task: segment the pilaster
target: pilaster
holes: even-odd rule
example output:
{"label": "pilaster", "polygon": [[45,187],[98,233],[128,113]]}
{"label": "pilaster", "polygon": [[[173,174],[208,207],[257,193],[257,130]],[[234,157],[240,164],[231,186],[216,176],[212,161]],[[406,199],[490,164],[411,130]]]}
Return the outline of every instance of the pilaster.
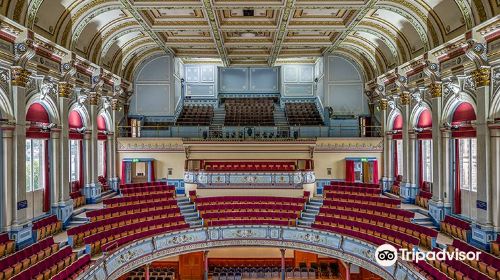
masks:
{"label": "pilaster", "polygon": [[382,121],[381,119],[382,127],[381,131],[383,138],[383,144],[384,150],[383,148],[384,154],[383,159],[383,175],[380,181],[383,192],[384,191],[388,190],[392,184],[393,179],[390,172],[391,168],[391,146],[392,136],[387,133],[387,114],[388,103],[387,99],[382,99],[379,101],[379,105],[382,112]]}
{"label": "pilaster", "polygon": [[400,188],[400,195],[402,198],[404,203],[415,203],[415,200],[418,189],[415,183],[411,181],[412,172],[411,171],[411,157],[412,151],[411,151],[409,135],[410,115],[410,95],[408,91],[403,91],[400,98],[401,100],[402,113],[403,123],[402,134],[403,142],[402,140],[403,148],[403,159],[401,159],[403,162],[403,179]]}
{"label": "pilaster", "polygon": [[9,231],[11,226],[12,218],[12,214],[13,208],[11,199],[10,199],[13,195],[14,188],[12,188],[13,184],[12,181],[13,165],[8,163],[10,163],[13,161],[13,136],[14,126],[1,126],[0,131],[2,134],[2,162],[0,163],[2,167],[1,175],[2,175],[1,185],[0,185],[2,189],[0,193],[0,216],[0,231]]}

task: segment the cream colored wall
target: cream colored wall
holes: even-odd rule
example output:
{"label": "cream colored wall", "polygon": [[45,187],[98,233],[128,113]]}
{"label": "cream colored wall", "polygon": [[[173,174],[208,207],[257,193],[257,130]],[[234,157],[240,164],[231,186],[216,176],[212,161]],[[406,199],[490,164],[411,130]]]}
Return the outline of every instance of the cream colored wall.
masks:
{"label": "cream colored wall", "polygon": [[30,219],[38,217],[44,214],[43,210],[43,206],[44,200],[43,195],[44,191],[42,190],[37,190],[33,192],[27,192],[26,200],[28,201],[28,206],[26,210],[28,220],[29,219]]}
{"label": "cream colored wall", "polygon": [[[345,179],[345,167],[344,158],[349,157],[374,157],[378,160],[379,172],[379,178],[382,173],[382,138],[320,138],[315,141],[245,143],[237,142],[230,143],[226,142],[185,142],[181,139],[175,138],[119,138],[117,147],[119,163],[124,158],[156,158],[155,168],[156,178],[166,178],[168,168],[173,168],[173,175],[168,179],[184,179],[184,166],[187,152],[189,159],[240,159],[245,160],[258,159],[262,160],[269,159],[310,159],[312,148],[314,153],[315,174],[317,179]],[[327,175],[327,168],[332,168],[332,175]],[[121,163],[117,164],[119,174],[121,174]]]}

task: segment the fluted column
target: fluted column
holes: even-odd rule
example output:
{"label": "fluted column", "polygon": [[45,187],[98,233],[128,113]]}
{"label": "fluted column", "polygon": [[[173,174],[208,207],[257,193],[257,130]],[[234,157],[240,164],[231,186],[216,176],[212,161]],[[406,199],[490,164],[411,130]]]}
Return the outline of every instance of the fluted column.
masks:
{"label": "fluted column", "polygon": [[84,158],[84,175],[85,185],[91,184],[92,163],[91,154],[91,148],[92,136],[90,131],[86,131],[84,135],[83,134]]}
{"label": "fluted column", "polygon": [[491,174],[492,196],[491,200],[492,202],[492,210],[493,214],[492,221],[495,232],[500,232],[500,124],[496,124],[496,126],[491,128],[490,133],[490,137],[491,165]]}
{"label": "fluted column", "polygon": [[111,163],[111,167],[108,171],[108,175],[111,188],[117,192],[119,184],[120,183],[120,179],[117,174],[117,165],[116,142],[116,135],[118,132],[117,128],[118,120],[118,116],[117,116],[119,108],[119,103],[118,99],[112,99],[111,104],[112,111],[111,115],[113,128],[113,133],[111,139],[108,136],[108,146],[109,154],[108,152],[109,157],[108,159]]}
{"label": "fluted column", "polygon": [[50,153],[50,177],[50,186],[51,208],[53,213],[57,214],[59,206],[59,193],[61,189],[60,186],[62,183],[61,181],[62,177],[60,176],[61,168],[61,161],[60,153],[61,149],[60,130],[58,129],[52,129],[50,133],[49,151]]}
{"label": "fluted column", "polygon": [[382,162],[383,170],[382,174],[383,174],[381,182],[383,190],[387,190],[390,186],[392,182],[392,177],[390,171],[391,154],[390,150],[391,150],[390,146],[392,138],[392,136],[388,135],[387,122],[387,114],[388,102],[386,99],[382,99],[379,101],[379,105],[381,112],[382,117],[381,122],[381,134],[383,138],[383,155]]}
{"label": "fluted column", "polygon": [[472,234],[472,243],[489,250],[490,241],[496,238],[493,231],[492,216],[493,218],[492,207],[492,195],[491,172],[491,155],[490,130],[488,126],[488,121],[490,102],[490,69],[485,67],[476,70],[471,74],[475,81],[476,91],[476,100],[477,104],[476,125],[477,151],[477,199],[476,203],[477,211],[476,219],[473,221]]}
{"label": "fluted column", "polygon": [[86,184],[84,190],[84,194],[86,198],[86,203],[96,203],[100,200],[101,194],[101,186],[98,181],[98,135],[97,120],[98,114],[97,107],[99,100],[100,96],[95,92],[89,92],[89,98],[90,110],[89,110],[91,125],[91,129],[90,134],[84,136],[85,143],[86,155],[86,166],[87,170],[86,179]]}
{"label": "fluted column", "polygon": [[409,182],[413,185],[417,185],[418,178],[417,173],[418,173],[417,166],[417,136],[413,130],[412,132],[410,132],[408,136],[409,136]]}
{"label": "fluted column", "polygon": [[403,164],[403,168],[402,173],[403,177],[401,186],[400,190],[400,194],[403,199],[404,203],[414,203],[417,191],[418,190],[415,184],[411,179],[412,173],[412,162],[411,164],[412,156],[412,152],[410,145],[409,129],[410,121],[410,95],[408,91],[403,91],[400,97],[401,101],[403,124],[402,133],[403,155],[403,159],[401,159]]}
{"label": "fluted column", "polygon": [[281,257],[281,280],[285,280],[286,276],[286,268],[285,257],[286,249],[282,248],[280,249]]}
{"label": "fluted column", "polygon": [[0,130],[2,134],[2,176],[1,190],[0,213],[1,216],[0,221],[0,231],[8,231],[10,228],[12,220],[12,202],[9,198],[13,197],[13,180],[12,175],[14,166],[10,164],[13,160],[13,136],[14,126],[1,126]]}

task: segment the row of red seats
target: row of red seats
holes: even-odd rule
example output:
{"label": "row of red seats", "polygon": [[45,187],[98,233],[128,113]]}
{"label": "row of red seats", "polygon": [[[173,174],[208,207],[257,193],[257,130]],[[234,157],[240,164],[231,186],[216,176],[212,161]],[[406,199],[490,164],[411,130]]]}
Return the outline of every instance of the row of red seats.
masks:
{"label": "row of red seats", "polygon": [[498,236],[497,234],[497,239],[491,242],[491,253],[495,255],[496,256],[500,257],[500,233]]}
{"label": "row of red seats", "polygon": [[50,237],[39,242],[35,243],[4,258],[0,262],[0,272],[3,276],[3,279],[7,279],[17,274],[35,264],[39,262],[58,251],[58,244],[55,244],[52,237]]}
{"label": "row of red seats", "polygon": [[[482,251],[481,250],[481,254],[479,254],[479,261],[484,263],[489,266],[491,266],[498,270],[500,270],[500,258],[486,252]],[[477,252],[478,250],[477,248],[463,241],[458,239],[454,239],[452,245],[453,248],[456,248],[461,251],[468,252]]]}
{"label": "row of red seats", "polygon": [[166,194],[159,196],[155,194],[145,195],[140,196],[120,197],[111,198],[105,199],[103,200],[103,204],[107,207],[122,206],[126,205],[139,204],[147,202],[157,202],[162,201],[169,200],[174,198],[174,193],[166,193]]}
{"label": "row of red seats", "polygon": [[359,212],[363,212],[376,214],[389,217],[402,219],[407,220],[414,218],[415,214],[412,212],[404,210],[397,208],[390,208],[382,206],[363,204],[354,202],[350,202],[331,200],[323,200],[323,206],[325,207],[341,209],[355,209]]}
{"label": "row of red seats", "polygon": [[15,250],[15,241],[10,239],[8,233],[1,233],[0,236],[0,258],[4,256],[12,254]]}
{"label": "row of red seats", "polygon": [[[430,264],[439,269],[444,273],[445,273],[453,279],[474,280],[487,280],[492,279],[485,274],[458,260],[453,259],[447,259],[443,261],[435,260],[429,260]],[[436,253],[440,251],[440,249],[436,248],[434,250]]]}
{"label": "row of red seats", "polygon": [[74,209],[75,209],[84,205],[85,205],[85,198],[82,194],[81,191],[75,191],[77,192],[72,192],[71,191],[70,196],[73,201],[73,203]]}
{"label": "row of red seats", "polygon": [[184,217],[180,216],[175,217],[171,217],[159,219],[136,223],[114,228],[84,238],[84,243],[88,245],[87,252],[92,254],[92,255],[101,253],[101,247],[102,245],[113,241],[119,238],[125,237],[128,235],[134,234],[146,231],[157,228],[168,227],[176,225],[185,225]]}
{"label": "row of red seats", "polygon": [[226,220],[234,220],[248,218],[254,218],[263,220],[270,219],[284,220],[285,219],[294,219],[298,218],[298,213],[274,212],[258,212],[254,211],[240,212],[220,212],[210,213],[206,213],[202,215],[202,219],[208,219],[213,220],[211,219]]}
{"label": "row of red seats", "polygon": [[235,203],[233,204],[240,203],[264,203],[287,204],[303,204],[306,200],[303,198],[282,197],[248,196],[221,196],[219,197],[205,197],[201,198],[199,197],[195,199],[196,204],[220,204]]}
{"label": "row of red seats", "polygon": [[471,228],[470,223],[460,219],[447,215],[443,221],[441,221],[440,226],[440,230],[445,233],[451,236],[467,241],[468,235],[468,234],[471,230]]}
{"label": "row of red seats", "polygon": [[205,165],[205,170],[208,171],[292,171],[296,170],[295,162],[206,162]]}
{"label": "row of red seats", "polygon": [[159,186],[152,186],[146,187],[130,188],[122,189],[121,192],[124,196],[135,196],[142,195],[155,194],[162,195],[171,192],[175,192],[175,187],[173,186],[166,185],[163,185]]}
{"label": "row of red seats", "polygon": [[167,185],[167,182],[159,181],[155,182],[151,182],[133,183],[121,184],[119,188],[120,188],[120,190],[126,189],[141,188],[156,186],[162,186]]}
{"label": "row of red seats", "polygon": [[36,231],[36,241],[38,241],[43,239],[49,236],[53,235],[62,231],[62,222],[58,220],[56,215],[51,215],[51,216],[41,219],[37,221],[33,222],[33,230]]}
{"label": "row of red seats", "polygon": [[432,197],[432,193],[424,191],[425,190],[420,190],[416,197],[416,204],[424,208],[428,209],[428,204],[430,200]]}
{"label": "row of red seats", "polygon": [[380,195],[381,191],[379,188],[375,188],[357,187],[348,186],[332,185],[325,185],[323,191],[326,193],[346,193],[350,194],[371,195]]}
{"label": "row of red seats", "polygon": [[324,195],[325,199],[329,199],[353,201],[362,203],[363,204],[380,205],[393,207],[395,208],[399,206],[401,202],[399,199],[395,199],[383,197],[379,197],[367,196],[351,194],[337,194],[325,193]]}
{"label": "row of red seats", "polygon": [[23,280],[30,279],[43,280],[50,279],[64,269],[64,268],[69,266],[72,262],[76,261],[76,254],[72,252],[71,247],[67,246],[60,250],[33,266],[25,270],[12,278],[12,280]]}
{"label": "row of red seats", "polygon": [[285,226],[292,226],[296,225],[291,221],[289,220],[263,219],[257,219],[253,218],[252,219],[248,219],[226,220],[212,220],[207,223],[207,226],[220,226],[241,225],[264,225]]}
{"label": "row of red seats", "polygon": [[351,228],[354,230],[362,231],[366,231],[366,233],[381,237],[384,239],[402,246],[409,249],[413,249],[413,246],[419,246],[420,239],[410,235],[400,232],[396,230],[389,229],[384,227],[346,219],[335,218],[323,216],[317,216],[314,224],[328,224],[346,228]]}
{"label": "row of red seats", "polygon": [[428,276],[427,279],[434,280],[447,280],[451,279],[448,276],[425,261],[421,261],[417,262],[415,261],[413,266],[418,272],[424,275]]}
{"label": "row of red seats", "polygon": [[364,213],[357,212],[353,211],[341,210],[325,208],[321,208],[319,214],[321,216],[333,217],[334,218],[351,219],[362,222],[366,223],[375,224],[403,232],[418,238],[420,239],[420,244],[427,248],[431,248],[433,244],[433,239],[437,238],[438,232],[432,229],[409,222],[399,220],[381,216]]}
{"label": "row of red seats", "polygon": [[138,211],[141,212],[145,212],[149,210],[155,210],[169,208],[176,208],[178,203],[174,200],[168,200],[166,201],[154,202],[150,202],[139,204],[129,205],[114,207],[100,209],[86,212],[86,216],[89,218],[104,216],[114,217],[115,216],[120,216],[120,213],[123,212],[132,214]]}
{"label": "row of red seats", "polygon": [[111,249],[117,248],[126,244],[133,241],[143,239],[147,237],[163,234],[168,232],[179,231],[189,229],[189,224],[180,224],[176,225],[167,227],[156,228],[138,233],[132,234],[116,239],[112,242],[107,243],[101,246],[101,251],[106,252],[113,250]]}
{"label": "row of red seats", "polygon": [[380,188],[380,185],[378,184],[371,183],[355,182],[337,181],[331,181],[330,183],[331,185],[350,186],[356,187],[373,188]]}
{"label": "row of red seats", "polygon": [[78,275],[79,275],[87,269],[89,268],[91,262],[91,258],[89,254],[85,254],[77,260],[76,261],[72,263],[63,270],[53,277],[52,276],[51,280],[68,280],[66,279],[72,280],[77,279]]}
{"label": "row of red seats", "polygon": [[303,206],[299,205],[274,204],[270,204],[250,203],[244,203],[240,204],[238,203],[234,204],[228,203],[229,204],[219,205],[212,204],[208,205],[201,205],[197,206],[198,211],[202,212],[221,211],[228,212],[249,209],[254,209],[257,211],[265,211],[269,210],[280,211],[294,211],[294,212],[303,210]]}
{"label": "row of red seats", "polygon": [[[346,235],[369,242],[375,245],[382,245],[387,243],[387,241],[383,239],[370,234],[363,233],[355,230],[344,228],[334,226],[326,224],[317,224],[315,223],[311,225],[312,228],[324,231],[328,231],[337,233],[342,235]],[[392,244],[395,245],[397,244]],[[395,246],[398,247],[400,246]]]}
{"label": "row of red seats", "polygon": [[151,211],[147,212],[147,216],[143,213],[129,214],[125,215],[97,221],[85,224],[72,228],[67,231],[67,234],[70,240],[70,244],[72,244],[75,246],[80,246],[83,242],[84,238],[91,235],[103,230],[108,230],[115,226],[122,226],[127,224],[131,224],[135,222],[145,221],[155,219],[165,218],[171,216],[180,216],[179,210],[175,208],[166,209]]}

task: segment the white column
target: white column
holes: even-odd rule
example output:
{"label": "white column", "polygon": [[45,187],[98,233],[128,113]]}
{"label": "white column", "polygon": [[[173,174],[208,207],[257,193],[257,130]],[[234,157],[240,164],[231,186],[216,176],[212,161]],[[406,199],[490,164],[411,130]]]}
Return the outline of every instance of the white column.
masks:
{"label": "white column", "polygon": [[109,134],[108,136],[107,134],[106,149],[106,157],[107,163],[106,161],[107,166],[106,171],[107,169],[107,176],[108,182],[113,178],[115,177],[115,171],[114,173],[115,168],[114,159],[114,136],[113,134]]}
{"label": "white column", "polygon": [[432,200],[436,203],[442,204],[445,187],[442,180],[442,166],[450,164],[447,162],[443,162],[441,159],[441,143],[442,139],[441,138],[440,124],[442,103],[441,90],[441,84],[434,84],[430,86],[432,97],[432,163],[433,169],[432,180]]}
{"label": "white column", "polygon": [[492,196],[491,200],[492,202],[492,210],[493,214],[492,221],[495,232],[500,232],[500,126],[495,128],[491,128],[490,132],[490,136],[491,166],[491,174]]}
{"label": "white column", "polygon": [[453,189],[450,184],[451,184],[451,180],[450,175],[453,167],[452,166],[451,155],[450,150],[451,132],[447,130],[443,130],[441,133],[441,152],[440,159],[442,163],[441,174],[441,190],[443,195],[443,199],[444,207],[451,207],[451,199],[453,195]]}
{"label": "white column", "polygon": [[92,174],[91,176],[92,170],[91,147],[91,136],[92,138],[91,132],[87,131],[83,136],[84,157],[84,175],[85,185],[91,184],[92,180],[91,182]]}
{"label": "white column", "polygon": [[386,173],[387,178],[390,182],[394,181],[394,168],[393,163],[394,165],[393,156],[394,155],[393,136],[389,133],[385,135],[386,142],[384,148],[385,151],[384,156],[386,164],[387,174]]}
{"label": "white column", "polygon": [[67,95],[61,91],[62,84],[60,84],[59,87],[60,96],[59,101],[59,111],[61,118],[60,147],[60,179],[59,190],[58,203],[64,203],[70,200],[70,189],[69,166],[70,165],[69,158],[69,125],[68,121],[69,113],[69,99]]}
{"label": "white column", "polygon": [[1,218],[0,231],[8,231],[11,225],[12,219],[12,202],[11,197],[13,197],[13,191],[16,190],[12,188],[13,184],[12,182],[13,164],[9,164],[13,161],[13,133],[14,127],[4,126],[0,129],[2,133],[2,139],[3,149],[2,153],[3,157],[2,159],[3,163],[2,168],[2,183],[1,185],[2,189],[1,193],[2,193],[0,204],[0,212]]}
{"label": "white column", "polygon": [[90,92],[89,94],[90,110],[89,110],[91,125],[91,129],[90,134],[86,134],[84,138],[86,153],[86,161],[85,165],[87,170],[86,179],[84,190],[84,194],[86,198],[86,203],[96,203],[100,200],[101,194],[101,186],[98,181],[98,139],[97,116],[98,112],[97,107],[99,100],[99,95],[95,92]]}
{"label": "white column", "polygon": [[403,91],[400,98],[401,100],[402,113],[403,125],[402,131],[403,145],[403,157],[402,161],[403,165],[403,178],[402,183],[400,189],[400,195],[405,203],[414,203],[416,195],[418,190],[415,184],[411,178],[413,176],[412,167],[415,163],[411,163],[412,159],[412,153],[415,152],[411,150],[410,141],[409,131],[410,123],[410,95],[408,91]]}
{"label": "white column", "polygon": [[383,139],[383,152],[382,165],[383,169],[382,183],[383,190],[389,189],[392,179],[392,177],[390,172],[391,168],[390,166],[391,162],[391,145],[392,136],[388,135],[387,122],[387,111],[388,103],[386,99],[379,100],[379,103],[382,117],[381,122],[381,132]]}
{"label": "white column", "polygon": [[[98,113],[97,102],[98,96],[90,96],[90,109],[91,131],[91,144],[90,148],[91,154],[91,174],[90,183],[95,184],[98,182],[98,132],[97,123]],[[92,94],[98,95],[95,93],[89,93]]]}
{"label": "white column", "polygon": [[417,185],[418,178],[417,173],[417,142],[416,135],[412,130],[409,134],[409,182],[413,185]]}
{"label": "white column", "polygon": [[51,154],[50,155],[50,174],[51,176],[50,181],[51,185],[50,187],[51,207],[53,211],[57,213],[58,204],[60,195],[61,175],[60,177],[61,168],[60,153],[61,149],[60,132],[59,130],[52,129],[50,135]]}

